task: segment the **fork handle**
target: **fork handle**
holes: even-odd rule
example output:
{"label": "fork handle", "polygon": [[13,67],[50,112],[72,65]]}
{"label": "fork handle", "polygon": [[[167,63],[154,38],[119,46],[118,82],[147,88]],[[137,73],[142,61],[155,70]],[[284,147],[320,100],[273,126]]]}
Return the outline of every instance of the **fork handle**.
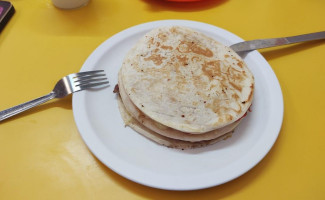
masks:
{"label": "fork handle", "polygon": [[2,111],[0,111],[0,121],[4,120],[15,115],[27,110],[36,106],[44,103],[56,97],[54,92],[51,92],[51,93],[27,102],[10,108]]}

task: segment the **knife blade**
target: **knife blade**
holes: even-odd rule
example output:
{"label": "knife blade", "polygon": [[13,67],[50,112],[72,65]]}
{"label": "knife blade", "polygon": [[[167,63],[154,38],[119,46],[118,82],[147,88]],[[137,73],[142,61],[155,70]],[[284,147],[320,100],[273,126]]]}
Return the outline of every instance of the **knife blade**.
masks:
{"label": "knife blade", "polygon": [[310,41],[316,40],[325,39],[325,31],[320,32],[312,33],[300,35],[295,36],[278,38],[264,39],[253,40],[241,42],[234,44],[230,46],[234,51],[239,52],[250,51],[258,49],[271,47],[285,45],[295,43]]}

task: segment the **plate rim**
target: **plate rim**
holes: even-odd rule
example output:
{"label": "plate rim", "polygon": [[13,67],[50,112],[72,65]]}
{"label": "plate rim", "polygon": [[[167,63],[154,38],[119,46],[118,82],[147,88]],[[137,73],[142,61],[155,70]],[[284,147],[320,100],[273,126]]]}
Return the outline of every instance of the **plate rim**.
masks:
{"label": "plate rim", "polygon": [[[272,75],[271,78],[275,84],[277,94],[272,98],[276,98],[279,109],[270,112],[277,112],[276,129],[274,135],[269,135],[268,142],[267,141],[268,146],[264,148],[264,151],[255,156],[255,159],[250,158],[250,162],[245,164],[245,168],[231,176],[227,175],[226,176],[223,181],[215,182],[214,183],[210,181],[205,184],[190,185],[186,185],[170,186],[172,185],[158,183],[147,178],[139,177],[139,174],[143,175],[147,173],[138,168],[138,175],[132,175],[126,171],[130,171],[125,161],[118,159],[116,155],[113,154],[103,147],[106,146],[97,138],[93,138],[88,134],[84,134],[84,130],[92,130],[89,124],[80,122],[80,116],[85,115],[85,111],[81,109],[77,109],[81,103],[80,99],[86,95],[82,93],[74,94],[72,99],[72,103],[74,119],[80,134],[84,142],[95,157],[99,160],[106,166],[118,174],[128,179],[140,184],[155,188],[169,190],[194,190],[208,188],[228,182],[242,175],[251,169],[261,161],[267,154],[273,146],[280,132],[282,126],[284,109],[283,102],[283,96],[279,82],[274,72],[269,64],[259,52],[255,51],[250,52],[250,56],[254,56],[258,58],[257,61],[264,62],[263,65],[267,64],[270,67],[266,68]],[[91,53],[82,66],[80,71],[88,70],[92,63],[102,57],[105,51],[121,41],[126,37],[132,35],[145,28],[154,28],[159,26],[168,25],[200,26],[203,26],[208,29],[214,29],[226,34],[234,41],[239,42],[244,41],[243,39],[228,31],[219,27],[201,22],[186,20],[159,20],[133,26],[122,31],[105,40]],[[110,163],[102,157],[110,157]],[[253,148],[257,148],[255,144]],[[119,165],[119,169],[115,168]]]}

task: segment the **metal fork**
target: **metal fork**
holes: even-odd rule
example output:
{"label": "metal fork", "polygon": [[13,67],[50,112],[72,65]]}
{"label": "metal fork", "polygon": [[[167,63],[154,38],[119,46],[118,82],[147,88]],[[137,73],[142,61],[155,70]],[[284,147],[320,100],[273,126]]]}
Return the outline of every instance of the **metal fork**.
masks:
{"label": "metal fork", "polygon": [[107,85],[109,82],[106,77],[104,70],[97,70],[93,71],[81,72],[78,73],[70,74],[64,77],[57,82],[53,90],[48,94],[38,98],[19,105],[13,107],[2,111],[0,111],[0,121],[1,121],[15,115],[27,110],[31,108],[44,103],[52,99],[57,98],[62,98],[72,93],[91,88]]}

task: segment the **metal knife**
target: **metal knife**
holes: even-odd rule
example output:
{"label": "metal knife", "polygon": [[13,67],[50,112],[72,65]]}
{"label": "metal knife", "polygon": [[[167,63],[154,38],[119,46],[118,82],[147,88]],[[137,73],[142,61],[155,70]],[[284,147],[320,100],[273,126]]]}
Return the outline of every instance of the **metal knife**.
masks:
{"label": "metal knife", "polygon": [[239,52],[244,52],[258,49],[271,47],[285,45],[295,43],[310,41],[315,40],[325,39],[325,30],[321,32],[312,33],[300,35],[295,36],[278,38],[264,39],[246,41],[237,43],[230,46],[234,51]]}

